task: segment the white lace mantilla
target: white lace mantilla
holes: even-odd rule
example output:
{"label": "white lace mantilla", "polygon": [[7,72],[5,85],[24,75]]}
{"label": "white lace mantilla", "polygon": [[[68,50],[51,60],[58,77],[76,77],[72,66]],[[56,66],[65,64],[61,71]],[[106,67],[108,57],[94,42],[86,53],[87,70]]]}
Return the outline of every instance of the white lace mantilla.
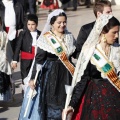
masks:
{"label": "white lace mantilla", "polygon": [[[73,35],[71,33],[67,32],[65,34],[64,41],[67,48],[67,53],[65,53],[69,56],[75,51],[74,40],[75,42]],[[54,50],[53,49],[49,43],[42,34],[38,39],[37,42],[37,46],[45,51],[49,52],[50,53],[55,54]]]}
{"label": "white lace mantilla", "polygon": [[95,50],[95,47],[98,41],[100,35],[104,26],[108,23],[109,19],[112,18],[112,15],[106,15],[102,14],[96,21],[96,22],[91,32],[83,46],[82,50],[80,54],[77,62],[76,67],[73,78],[72,82],[72,86],[73,88],[76,84],[76,83],[80,81],[82,76],[83,75],[87,65],[92,55],[94,50]]}

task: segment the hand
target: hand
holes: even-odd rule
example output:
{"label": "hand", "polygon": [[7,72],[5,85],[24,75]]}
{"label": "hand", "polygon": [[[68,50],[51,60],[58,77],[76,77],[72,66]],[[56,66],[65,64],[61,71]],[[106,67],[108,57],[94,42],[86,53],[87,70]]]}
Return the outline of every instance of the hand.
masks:
{"label": "hand", "polygon": [[62,116],[62,120],[64,120],[64,116],[66,113],[66,120],[71,120],[72,118],[72,117],[74,110],[71,106],[67,106],[69,107],[65,110],[66,109],[63,109]]}
{"label": "hand", "polygon": [[15,69],[17,68],[17,63],[12,62],[11,65],[12,68]]}
{"label": "hand", "polygon": [[29,83],[30,88],[34,90],[35,89],[34,80],[30,80]]}

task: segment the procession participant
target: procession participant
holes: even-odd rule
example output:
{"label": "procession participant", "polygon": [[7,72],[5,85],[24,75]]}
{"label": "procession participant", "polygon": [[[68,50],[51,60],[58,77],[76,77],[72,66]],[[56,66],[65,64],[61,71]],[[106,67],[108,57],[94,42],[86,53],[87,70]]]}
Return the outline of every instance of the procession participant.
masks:
{"label": "procession participant", "polygon": [[[44,28],[40,36],[37,41],[38,49],[36,56],[36,63],[42,66],[37,82],[41,83],[39,84],[40,88],[39,107],[41,120],[48,120],[52,119],[57,120],[61,120],[61,113],[63,108],[64,108],[66,96],[65,89],[65,84],[66,84],[70,85],[73,73],[74,73],[74,67],[72,63],[71,62],[71,58],[75,50],[75,40],[73,36],[67,29],[67,17],[65,13],[62,9],[56,9],[48,15],[48,18]],[[30,85],[31,88],[34,88],[34,81],[35,71],[37,70],[33,69],[33,73],[31,78]],[[37,88],[38,84],[37,86],[36,84],[36,90]]]}
{"label": "procession participant", "polygon": [[[72,95],[69,105],[69,107],[64,111],[63,112],[63,118],[66,112],[69,116],[68,120],[71,120],[72,118],[73,111],[75,111],[78,105],[81,103],[82,105],[80,112],[80,116],[79,120],[99,120],[97,119],[104,120],[102,119],[109,120],[116,120],[120,119],[120,102],[119,104],[120,98],[120,75],[119,77],[120,69],[120,47],[116,45],[117,46],[113,45],[115,41],[118,37],[119,31],[120,22],[114,17],[111,15],[106,15],[102,14],[96,21],[95,25],[92,30],[90,34],[82,48],[82,50],[78,59],[72,82],[72,87],[75,86]],[[82,103],[81,100],[82,96],[84,96],[84,100]]]}
{"label": "procession participant", "polygon": [[2,28],[2,20],[0,16],[0,101],[8,101],[12,98],[11,95],[11,87],[10,76],[12,73],[12,69],[10,63],[11,65],[12,57],[12,50],[11,46],[8,41],[7,34]]}
{"label": "procession participant", "polygon": [[27,77],[28,74],[32,64],[33,58],[34,60],[35,52],[35,48],[37,40],[40,35],[41,32],[37,29],[38,23],[38,17],[34,14],[30,14],[27,16],[26,25],[26,29],[25,29],[22,31],[20,33],[18,37],[18,40],[17,41],[15,50],[13,58],[12,67],[15,69],[17,66],[17,61],[19,61],[19,53],[20,55],[20,59],[21,59],[20,63],[21,75],[22,79],[22,83],[24,84],[23,80]]}

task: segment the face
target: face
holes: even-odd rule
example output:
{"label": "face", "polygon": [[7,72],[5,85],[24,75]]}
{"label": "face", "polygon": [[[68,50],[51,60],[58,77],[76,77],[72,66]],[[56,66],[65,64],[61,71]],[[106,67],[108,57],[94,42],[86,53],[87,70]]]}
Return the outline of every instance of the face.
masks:
{"label": "face", "polygon": [[103,13],[99,12],[97,12],[97,14],[98,18],[101,14],[112,14],[112,8],[108,6],[105,6],[103,9]]}
{"label": "face", "polygon": [[37,28],[37,24],[33,21],[28,20],[27,25],[28,30],[31,32],[35,31]]}
{"label": "face", "polygon": [[109,32],[105,34],[106,40],[108,41],[105,41],[109,44],[113,44],[115,42],[119,35],[119,26],[117,26],[113,27],[113,28],[109,30]]}
{"label": "face", "polygon": [[57,18],[53,25],[52,24],[52,29],[54,32],[63,33],[66,27],[66,21],[67,23],[65,16],[61,16],[57,17]]}
{"label": "face", "polygon": [[112,14],[112,8],[108,6],[105,6],[103,10],[103,14]]}

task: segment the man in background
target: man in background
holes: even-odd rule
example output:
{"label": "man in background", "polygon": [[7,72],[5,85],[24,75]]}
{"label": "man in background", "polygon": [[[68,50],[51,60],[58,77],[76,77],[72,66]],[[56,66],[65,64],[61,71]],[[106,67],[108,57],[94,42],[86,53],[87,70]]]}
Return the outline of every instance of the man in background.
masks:
{"label": "man in background", "polygon": [[[95,23],[95,21],[90,23],[89,23],[82,26],[80,30],[77,38],[76,47],[76,55],[77,59],[80,53],[82,48],[82,47],[84,43],[87,39],[91,31],[92,30]],[[112,14],[111,2],[107,0],[103,0],[99,1],[94,4],[93,11],[95,15],[96,19],[102,14]]]}

